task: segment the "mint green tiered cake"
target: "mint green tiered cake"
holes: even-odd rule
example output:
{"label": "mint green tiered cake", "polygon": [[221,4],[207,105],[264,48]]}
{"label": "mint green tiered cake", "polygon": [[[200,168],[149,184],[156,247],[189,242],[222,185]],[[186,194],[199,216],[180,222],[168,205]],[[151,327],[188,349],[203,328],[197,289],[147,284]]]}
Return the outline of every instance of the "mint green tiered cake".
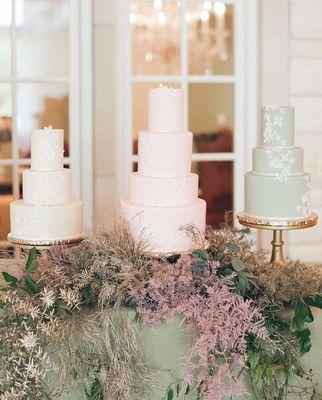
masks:
{"label": "mint green tiered cake", "polygon": [[260,146],[253,149],[253,171],[245,174],[245,211],[249,216],[270,220],[280,220],[301,219],[310,216],[311,183],[309,174],[303,172],[303,149],[294,146],[294,108],[285,106],[281,107],[274,106],[262,108],[262,133]]}

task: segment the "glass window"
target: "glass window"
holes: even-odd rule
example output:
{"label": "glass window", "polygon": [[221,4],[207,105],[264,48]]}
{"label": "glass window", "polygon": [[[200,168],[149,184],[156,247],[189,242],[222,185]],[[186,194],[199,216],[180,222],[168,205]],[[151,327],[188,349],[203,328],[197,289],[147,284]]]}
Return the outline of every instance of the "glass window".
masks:
{"label": "glass window", "polygon": [[19,19],[16,23],[17,57],[17,72],[18,76],[27,77],[36,77],[51,76],[55,77],[62,76],[68,76],[69,64],[69,16],[68,1],[54,1],[36,0],[30,1],[16,0],[16,15]]}
{"label": "glass window", "polygon": [[132,2],[129,18],[132,29],[132,66],[134,75],[167,75],[180,73],[180,8],[176,2],[166,2],[159,0],[152,2]]}

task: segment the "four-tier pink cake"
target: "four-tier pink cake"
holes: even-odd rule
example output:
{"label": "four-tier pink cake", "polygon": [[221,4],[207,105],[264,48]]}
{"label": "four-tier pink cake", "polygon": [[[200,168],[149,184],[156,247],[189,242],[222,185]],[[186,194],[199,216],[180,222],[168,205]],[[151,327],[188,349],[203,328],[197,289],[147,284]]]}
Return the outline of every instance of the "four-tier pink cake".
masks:
{"label": "four-tier pink cake", "polygon": [[121,211],[122,215],[129,225],[135,240],[145,239],[150,246],[151,251],[159,253],[184,252],[192,248],[191,239],[184,228],[191,223],[201,232],[205,231],[206,202],[198,198],[198,176],[191,173],[192,133],[184,131],[184,90],[169,88],[161,85],[157,88],[149,91],[149,130],[139,133],[139,151],[138,171],[130,176],[129,199],[121,199]]}

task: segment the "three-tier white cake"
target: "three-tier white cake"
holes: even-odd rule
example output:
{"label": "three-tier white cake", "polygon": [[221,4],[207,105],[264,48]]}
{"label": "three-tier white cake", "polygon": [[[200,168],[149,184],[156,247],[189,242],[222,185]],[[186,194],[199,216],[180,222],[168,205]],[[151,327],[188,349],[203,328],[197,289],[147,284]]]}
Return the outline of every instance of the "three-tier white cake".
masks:
{"label": "three-tier white cake", "polygon": [[72,192],[71,170],[63,167],[64,132],[60,129],[49,128],[34,130],[31,137],[31,169],[23,171],[23,200],[12,201],[10,208],[11,228],[10,238],[25,241],[56,241],[73,239],[79,237],[83,234],[83,207],[81,201],[73,199]]}
{"label": "three-tier white cake", "polygon": [[191,173],[192,139],[192,133],[184,131],[184,90],[169,88],[161,85],[157,88],[149,90],[149,126],[148,131],[139,133],[138,154],[138,172],[130,175],[130,182],[129,199],[121,199],[121,211],[123,216],[128,223],[135,240],[145,239],[149,244],[152,251],[159,253],[184,252],[192,247],[191,239],[183,228],[192,223],[201,232],[205,231],[206,202],[198,198],[198,176]]}
{"label": "three-tier white cake", "polygon": [[262,108],[262,133],[261,144],[253,150],[253,171],[246,174],[245,179],[245,213],[251,216],[271,220],[287,220],[307,218],[310,214],[310,206],[311,188],[310,175],[303,171],[303,149],[294,146],[294,108],[273,106]]}

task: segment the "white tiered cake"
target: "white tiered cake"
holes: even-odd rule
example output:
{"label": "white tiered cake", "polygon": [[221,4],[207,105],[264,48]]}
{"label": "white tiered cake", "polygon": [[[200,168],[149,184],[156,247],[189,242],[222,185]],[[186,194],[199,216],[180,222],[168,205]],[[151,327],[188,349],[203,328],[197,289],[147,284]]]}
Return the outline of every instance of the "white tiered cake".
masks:
{"label": "white tiered cake", "polygon": [[279,220],[301,219],[310,216],[310,200],[311,190],[310,175],[303,172],[303,148],[294,147],[294,109],[290,107],[278,107],[274,106],[262,108],[262,134],[261,145],[253,150],[253,171],[246,174],[245,181],[245,211],[248,215],[264,219]]}
{"label": "white tiered cake", "polygon": [[139,151],[138,172],[130,175],[130,182],[129,199],[121,199],[121,211],[123,216],[128,222],[135,240],[145,239],[150,245],[152,251],[158,253],[184,252],[192,247],[191,240],[183,228],[191,223],[202,233],[205,229],[206,202],[198,198],[198,176],[191,173],[192,133],[184,131],[184,91],[180,89],[173,89],[161,85],[157,88],[149,90],[149,131],[139,133]]}
{"label": "white tiered cake", "polygon": [[72,194],[71,170],[63,167],[63,140],[64,134],[63,130],[48,128],[36,130],[32,133],[31,142],[31,169],[23,171],[23,199],[12,202],[10,207],[11,229],[10,238],[26,241],[56,241],[73,239],[79,237],[83,234],[83,224],[82,220],[83,208],[81,201],[73,199]]}

